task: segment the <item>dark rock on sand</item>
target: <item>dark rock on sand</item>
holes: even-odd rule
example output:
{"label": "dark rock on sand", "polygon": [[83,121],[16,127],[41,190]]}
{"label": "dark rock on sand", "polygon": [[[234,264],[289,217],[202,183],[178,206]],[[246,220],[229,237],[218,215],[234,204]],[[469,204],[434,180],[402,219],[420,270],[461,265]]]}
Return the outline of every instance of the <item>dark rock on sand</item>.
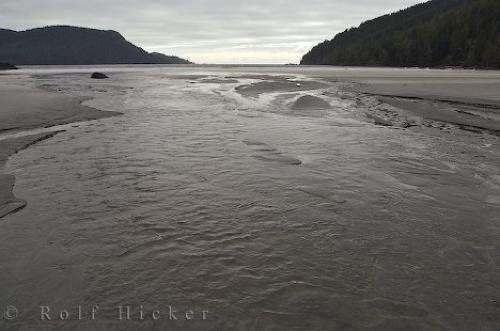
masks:
{"label": "dark rock on sand", "polygon": [[17,67],[11,64],[7,63],[0,63],[0,70],[14,70],[18,69]]}
{"label": "dark rock on sand", "polygon": [[108,76],[102,73],[96,72],[94,72],[91,76],[92,79],[105,79],[109,78]]}

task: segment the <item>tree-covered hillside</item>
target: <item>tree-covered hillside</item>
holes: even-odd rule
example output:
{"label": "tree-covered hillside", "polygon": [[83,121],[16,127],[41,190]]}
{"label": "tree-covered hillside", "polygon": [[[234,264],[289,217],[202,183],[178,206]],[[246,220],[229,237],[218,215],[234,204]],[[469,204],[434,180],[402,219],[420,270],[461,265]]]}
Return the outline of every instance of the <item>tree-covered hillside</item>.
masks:
{"label": "tree-covered hillside", "polygon": [[500,68],[500,0],[432,0],[389,15],[384,16],[363,23],[357,28],[351,28],[337,35],[330,41],[326,41],[316,46],[302,58],[301,64],[315,64],[361,66],[391,66],[404,67],[409,66],[430,67],[453,66],[493,68]]}
{"label": "tree-covered hillside", "polygon": [[149,53],[127,41],[124,37],[117,32],[66,26],[53,26],[41,28],[18,32],[0,29],[0,62],[8,62],[16,65],[75,64],[186,64],[190,62],[174,56],[168,56],[157,53]]}

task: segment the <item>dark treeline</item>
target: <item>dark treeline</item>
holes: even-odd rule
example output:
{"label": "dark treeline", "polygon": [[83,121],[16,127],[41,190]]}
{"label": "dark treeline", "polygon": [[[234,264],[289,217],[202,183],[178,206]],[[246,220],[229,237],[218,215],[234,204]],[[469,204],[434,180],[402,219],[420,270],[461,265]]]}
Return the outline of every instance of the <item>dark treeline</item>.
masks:
{"label": "dark treeline", "polygon": [[15,66],[8,63],[4,63],[0,62],[0,70],[14,70],[18,68],[16,67]]}
{"label": "dark treeline", "polygon": [[16,31],[0,29],[0,62],[11,63],[15,65],[28,65],[63,64],[67,65],[80,64],[186,64],[190,62],[175,56],[168,56],[158,53],[149,53],[127,41],[124,37],[117,32],[66,26],[53,26],[18,32]]}
{"label": "dark treeline", "polygon": [[465,67],[500,68],[500,0],[432,0],[392,14],[383,16],[363,23],[357,28],[352,28],[335,36],[333,40],[324,42],[316,46],[302,58],[301,64],[314,64],[364,66],[429,67],[458,66]]}

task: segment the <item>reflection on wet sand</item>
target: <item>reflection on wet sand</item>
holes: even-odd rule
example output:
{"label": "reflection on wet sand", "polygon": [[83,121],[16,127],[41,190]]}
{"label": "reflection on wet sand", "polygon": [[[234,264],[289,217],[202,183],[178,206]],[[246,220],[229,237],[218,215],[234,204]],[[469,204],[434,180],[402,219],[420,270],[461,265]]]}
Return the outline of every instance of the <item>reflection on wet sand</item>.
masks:
{"label": "reflection on wet sand", "polygon": [[[16,321],[0,320],[0,327],[33,330],[145,330],[169,328],[183,330],[303,330],[346,329],[399,330],[404,329],[493,330],[500,327],[499,272],[500,151],[498,137],[486,129],[466,130],[454,121],[429,118],[366,92],[352,90],[354,76],[435,76],[436,71],[291,68],[153,68],[109,68],[109,80],[88,85],[85,72],[37,72],[37,79],[19,75],[17,80],[76,97],[92,97],[84,105],[107,111],[120,111],[123,115],[66,126],[65,131],[13,156],[3,170],[16,176],[15,195],[28,203],[24,209],[1,219],[0,307],[13,305],[23,312]],[[40,305],[50,306],[54,313],[83,305],[86,318],[40,322]],[[182,314],[191,310],[198,314],[193,320],[169,318],[170,306]],[[118,321],[118,306],[131,306],[131,320]],[[96,320],[89,319],[92,305],[100,305]],[[157,321],[150,316],[157,309],[163,314]],[[141,304],[148,317],[140,321]],[[201,311],[208,311],[207,320],[199,318]],[[458,71],[455,76],[479,75]],[[497,81],[485,74],[488,85]]]}

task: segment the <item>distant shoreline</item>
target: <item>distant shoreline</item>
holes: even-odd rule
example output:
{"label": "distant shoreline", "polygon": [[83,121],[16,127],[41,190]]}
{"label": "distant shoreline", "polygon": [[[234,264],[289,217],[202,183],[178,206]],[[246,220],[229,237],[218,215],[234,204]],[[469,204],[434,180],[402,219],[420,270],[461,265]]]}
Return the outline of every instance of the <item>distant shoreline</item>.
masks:
{"label": "distant shoreline", "polygon": [[383,66],[369,65],[371,66],[355,65],[350,66],[344,65],[317,64],[299,64],[298,67],[322,67],[320,66],[328,67],[351,68],[369,68],[392,69],[414,69],[445,70],[473,70],[496,71],[500,71],[500,68],[492,67],[472,66],[470,67],[466,66],[460,67],[462,66],[441,66],[429,67],[409,66],[411,67],[405,66]]}
{"label": "distant shoreline", "polygon": [[[135,63],[115,63],[113,64],[43,64],[17,65],[17,69],[27,69],[37,67],[47,68],[54,67],[71,67],[75,68],[82,67],[97,67],[99,68],[108,66],[111,67],[130,67],[134,66],[147,68],[150,67],[168,67],[211,68],[215,68],[219,67],[224,68],[247,68],[251,67],[264,68],[276,67],[285,68],[290,70],[294,70],[302,68],[327,68],[350,69],[392,69],[396,70],[400,69],[415,70],[455,71],[483,71],[492,72],[496,71],[500,72],[500,68],[482,67],[457,67],[453,66],[445,67],[440,66],[436,67],[416,67],[380,66],[368,66],[354,65],[350,66],[322,64],[300,64],[296,65],[280,64],[268,64],[264,63],[260,64],[198,64],[194,63],[190,64],[157,64]],[[2,74],[12,72],[9,70],[0,70],[0,75]]]}

